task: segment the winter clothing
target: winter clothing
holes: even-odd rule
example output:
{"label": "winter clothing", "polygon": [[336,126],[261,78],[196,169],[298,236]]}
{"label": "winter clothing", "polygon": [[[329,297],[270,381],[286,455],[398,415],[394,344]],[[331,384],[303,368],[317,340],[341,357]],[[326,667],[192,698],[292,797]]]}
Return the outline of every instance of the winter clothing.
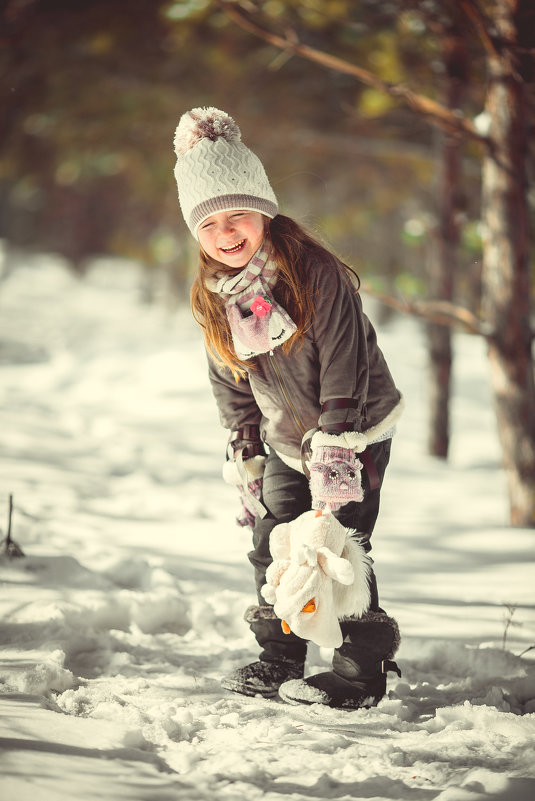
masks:
{"label": "winter clothing", "polygon": [[350,709],[374,706],[383,698],[386,691],[386,675],[388,671],[394,671],[401,676],[398,666],[392,659],[398,649],[400,640],[398,626],[395,620],[382,612],[369,612],[358,620],[349,620],[341,623],[345,641],[334,653],[332,671],[315,675],[305,679],[295,679],[281,685],[279,692],[282,699],[293,704],[307,704],[318,703],[332,707]]}
{"label": "winter clothing", "polygon": [[[354,431],[345,431],[334,434],[319,430],[314,432],[310,442],[310,446],[312,453],[312,460],[319,448],[324,448],[328,449],[336,447],[346,449],[360,453],[364,451],[368,443],[367,435]],[[374,437],[374,442],[379,441],[379,437]],[[391,433],[384,438],[392,437]]]}
{"label": "winter clothing", "polygon": [[338,619],[351,615],[360,615],[368,610],[370,602],[369,575],[371,564],[363,548],[337,520],[332,514],[310,510],[289,523],[278,524],[270,535],[270,550],[273,560],[267,569],[266,580],[262,593],[267,602],[273,604],[275,613],[282,619],[282,627],[286,634],[292,631],[302,638],[326,647],[338,647],[344,642]]}
{"label": "winter clothing", "polygon": [[[266,572],[272,561],[269,543],[271,533],[277,524],[291,521],[310,509],[311,499],[307,477],[285,464],[273,450],[267,456],[264,473],[262,502],[268,511],[263,518],[257,517],[253,528],[253,548],[248,555],[250,561],[254,568],[259,604],[266,604],[261,591],[266,582]],[[366,553],[371,550],[370,540],[379,511],[380,487],[371,490],[367,471],[363,476],[364,501],[360,502],[350,502],[333,514],[344,527],[358,532],[358,541]],[[391,439],[371,445],[368,449],[374,462],[381,482],[390,457]],[[370,567],[369,579],[370,595],[370,610],[379,610],[379,603],[375,575]],[[277,619],[277,627],[274,636],[280,645],[276,652],[284,651],[285,646],[293,637],[282,634],[281,621]]]}
{"label": "winter clothing", "polygon": [[280,346],[295,333],[296,327],[287,312],[273,297],[272,290],[276,283],[276,266],[262,246],[238,275],[230,276],[224,272],[206,280],[206,284],[210,289],[226,298],[226,313],[232,335],[235,352],[242,359],[249,359],[261,353],[272,352],[273,348]]}
{"label": "winter clothing", "polygon": [[286,660],[279,662],[266,662],[260,660],[239,668],[221,680],[221,686],[225,689],[245,695],[250,696],[260,695],[267,698],[272,698],[276,696],[281,685],[291,680],[302,679],[304,671],[304,664],[290,660]]}
{"label": "winter clothing", "polygon": [[[363,311],[360,297],[344,276],[343,268],[333,255],[329,264],[312,252],[304,271],[315,288],[317,300],[313,319],[305,335],[303,345],[286,353],[280,347],[252,359],[247,378],[236,383],[229,369],[219,367],[210,359],[210,377],[222,425],[232,431],[245,424],[258,424],[260,437],[289,464],[301,470],[301,441],[306,432],[319,426],[326,431],[337,431],[337,425],[342,424],[362,435],[361,446],[374,441],[392,429],[402,412],[402,401],[377,343],[375,331]],[[354,406],[321,410],[325,403],[334,398],[355,399]],[[280,303],[276,285],[272,294]]]}
{"label": "winter clothing", "polygon": [[257,156],[242,143],[240,130],[232,118],[215,107],[192,109],[181,117],[175,133],[174,144],[177,161],[174,171],[178,189],[179,200],[184,218],[192,234],[196,237],[198,227],[209,215],[226,210],[254,210],[272,218],[277,214],[277,200],[261,163]]}
{"label": "winter clothing", "polygon": [[[231,431],[232,466],[225,466],[226,478],[238,486],[246,510],[241,522],[253,526],[253,549],[248,556],[254,568],[260,606],[249,609],[246,618],[262,650],[259,661],[238,670],[223,680],[223,686],[238,692],[272,697],[280,686],[284,699],[300,702],[299,692],[313,693],[321,703],[351,708],[377,702],[384,692],[384,671],[397,646],[397,624],[379,609],[376,582],[369,557],[370,539],[378,512],[380,487],[390,454],[391,438],[403,404],[376,340],[376,333],[363,311],[361,300],[342,262],[298,231],[295,240],[302,254],[298,265],[285,266],[303,280],[302,291],[312,298],[314,308],[295,347],[281,347],[298,330],[282,300],[296,288],[283,273],[275,238],[267,238],[245,266],[238,258],[242,248],[249,257],[263,233],[259,217],[251,217],[252,239],[229,215],[224,224],[235,231],[227,249],[218,244],[215,228],[213,253],[205,242],[205,252],[223,262],[207,263],[197,285],[200,309],[212,308],[203,295],[207,290],[221,295],[229,329],[222,330],[221,317],[216,320],[218,335],[229,343],[246,368],[247,377],[236,382],[231,370],[210,359],[210,378],[223,426]],[[241,141],[240,129],[229,116],[215,108],[197,108],[183,115],[175,132],[176,176],[182,213],[194,237],[202,221],[219,212],[242,210],[277,217],[277,201],[260,161]],[[308,639],[336,647],[333,671],[303,680]],[[263,442],[270,446],[262,475],[256,464],[264,454]],[[208,343],[219,340],[207,330]],[[316,516],[311,505],[327,512]],[[279,234],[297,230],[280,226]],[[241,272],[233,275],[232,264]]]}
{"label": "winter clothing", "polygon": [[[253,530],[253,548],[248,557],[254,566],[259,599],[262,600],[261,589],[265,582],[266,572],[272,561],[269,545],[270,533],[280,521],[289,522],[310,508],[310,492],[307,477],[285,464],[272,450],[267,456],[264,473],[263,501],[269,513],[263,518],[257,518]],[[262,617],[252,618],[250,613],[246,618],[262,649],[260,661],[279,660],[283,657],[306,660],[306,641],[298,637],[292,632],[286,636],[282,630],[282,622],[276,615],[274,610],[264,606]],[[368,472],[363,472],[364,501],[360,502],[350,502],[333,514],[346,529],[359,531],[358,540],[365,552],[369,552],[371,548],[370,540],[379,511],[380,487],[371,490]],[[391,439],[368,446],[381,483],[390,457]],[[379,605],[375,575],[370,567],[369,581],[370,597],[369,611],[363,619],[372,619],[373,613],[384,615]],[[377,699],[386,686],[386,676],[373,676],[372,686],[366,686],[366,691],[375,691]],[[335,677],[334,682],[341,685],[333,695],[333,705],[339,706],[345,698],[348,688]],[[364,635],[355,639],[365,660],[367,652]],[[351,627],[350,621],[341,621],[340,625],[344,638],[348,637]],[[392,649],[384,649],[382,659],[394,654],[397,647],[397,639],[392,645]],[[347,649],[345,642],[340,650],[340,656],[335,652],[335,660],[340,663]],[[351,687],[351,694],[361,698],[360,687]],[[309,695],[312,690],[307,683],[306,691]],[[298,692],[303,693],[303,687],[300,683]],[[288,684],[285,691],[292,692]],[[362,629],[363,634],[370,633]]]}
{"label": "winter clothing", "polygon": [[363,496],[360,472],[363,468],[362,462],[357,459],[354,450],[335,446],[318,446],[313,449],[311,461],[309,465],[310,475],[310,486],[312,497],[312,509],[327,509],[331,511],[336,510],[350,501],[363,501]]}
{"label": "winter clothing", "polygon": [[265,463],[265,456],[257,455],[243,461],[243,475],[241,474],[236,460],[228,460],[224,463],[222,474],[225,482],[236,487],[239,492],[242,504],[242,514],[236,519],[239,526],[252,528],[257,514],[257,505],[255,499],[259,502],[262,496],[263,475]]}
{"label": "winter clothing", "polygon": [[246,695],[261,695],[265,697],[276,697],[280,685],[289,680],[303,678],[306,655],[306,642],[292,633],[285,635],[282,630],[281,623],[270,606],[250,606],[244,615],[262,649],[260,660],[240,668],[222,679],[221,683],[224,688]]}

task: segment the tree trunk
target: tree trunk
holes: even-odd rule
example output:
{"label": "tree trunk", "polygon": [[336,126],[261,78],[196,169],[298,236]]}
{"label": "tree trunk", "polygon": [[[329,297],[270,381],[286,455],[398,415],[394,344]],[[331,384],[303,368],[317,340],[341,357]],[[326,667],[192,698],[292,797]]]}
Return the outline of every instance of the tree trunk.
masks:
{"label": "tree trunk", "polygon": [[[486,107],[491,122],[490,138],[478,132],[474,124],[461,115],[454,115],[442,105],[400,85],[390,85],[369,71],[296,41],[293,34],[283,37],[264,30],[236,11],[236,5],[218,0],[224,11],[242,27],[279,48],[355,78],[380,91],[403,100],[417,113],[428,118],[433,124],[451,131],[468,134],[472,140],[482,141],[487,149],[483,171],[482,220],[484,228],[482,290],[482,313],[493,332],[489,338],[489,355],[499,432],[508,482],[512,525],[535,526],[535,383],[531,350],[528,249],[527,157],[529,114],[528,96],[521,72],[532,69],[535,32],[533,0],[497,0],[486,2],[482,11],[479,3],[451,3],[454,8],[461,5],[477,28],[488,55],[489,86]],[[490,13],[492,25],[486,25]]]}
{"label": "tree trunk", "polygon": [[492,145],[486,156],[483,171],[482,217],[484,234],[483,245],[482,305],[483,315],[492,328],[493,334],[489,340],[489,354],[492,384],[505,471],[507,476],[511,525],[535,526],[535,393],[530,316],[530,295],[527,178],[528,127],[530,119],[528,95],[514,58],[522,17],[527,25],[530,0],[496,0],[494,21],[498,32],[497,50],[488,53],[489,82],[486,109],[490,119],[490,134]]}
{"label": "tree trunk", "polygon": [[[453,301],[459,241],[458,215],[459,209],[459,191],[461,174],[462,139],[440,131],[440,172],[437,189],[438,197],[438,223],[434,232],[430,260],[429,288],[432,299]],[[430,323],[427,328],[429,356],[429,405],[428,452],[435,457],[447,458],[449,449],[449,414],[452,359],[451,332],[448,326]],[[457,24],[454,20],[444,35],[443,55],[446,82],[444,104],[449,109],[454,110],[460,107],[466,75],[466,63],[464,43]]]}

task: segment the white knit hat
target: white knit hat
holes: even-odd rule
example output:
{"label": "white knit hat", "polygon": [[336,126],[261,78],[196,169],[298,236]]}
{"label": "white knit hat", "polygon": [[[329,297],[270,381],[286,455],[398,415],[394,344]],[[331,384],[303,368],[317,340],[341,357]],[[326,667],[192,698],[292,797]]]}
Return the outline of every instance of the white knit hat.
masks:
{"label": "white knit hat", "polygon": [[177,160],[174,172],[177,183],[180,206],[187,225],[195,237],[200,223],[214,213],[230,210],[248,210],[257,211],[271,218],[276,216],[278,209],[277,200],[259,158],[241,142],[241,132],[234,120],[224,112],[212,107],[191,109],[181,117],[175,133],[174,144]]}

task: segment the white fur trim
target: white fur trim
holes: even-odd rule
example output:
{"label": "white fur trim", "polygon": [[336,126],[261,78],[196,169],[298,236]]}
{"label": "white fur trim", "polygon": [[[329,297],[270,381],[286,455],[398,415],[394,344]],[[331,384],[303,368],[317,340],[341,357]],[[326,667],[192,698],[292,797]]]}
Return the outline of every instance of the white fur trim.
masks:
{"label": "white fur trim", "polygon": [[311,442],[311,447],[313,451],[315,447],[324,446],[332,446],[344,448],[360,452],[364,451],[367,447],[368,441],[367,435],[358,432],[352,431],[343,432],[338,434],[332,434],[319,431],[313,435]]}
{"label": "white fur trim", "polygon": [[366,553],[363,547],[350,536],[348,536],[341,557],[352,565],[354,573],[354,581],[349,585],[343,585],[339,583],[334,583],[333,588],[334,603],[338,617],[355,616],[360,617],[368,610],[371,600],[369,583],[371,571],[371,559]]}
{"label": "white fur trim", "polygon": [[265,467],[266,457],[261,455],[257,455],[244,461],[245,467],[250,478],[254,479],[262,477],[264,472]]}
{"label": "white fur trim", "polygon": [[405,401],[402,395],[399,402],[394,408],[384,419],[374,426],[366,430],[365,434],[370,444],[380,440],[383,434],[394,428],[394,427],[399,420],[405,407]]}
{"label": "white fur trim", "polygon": [[[312,448],[317,444],[336,445],[343,447],[351,448],[361,452],[365,449],[366,445],[359,449],[347,443],[347,438],[342,442],[337,442],[332,439],[322,443],[319,436],[335,438],[341,436],[345,438],[349,434],[359,437],[364,437],[367,445],[377,441],[386,433],[393,429],[395,425],[401,416],[405,406],[405,401],[402,395],[399,402],[394,408],[384,419],[374,426],[369,429],[363,434],[356,432],[345,432],[341,434],[327,434],[319,431],[314,434],[311,441]],[[303,474],[302,464],[299,458],[290,456],[277,450],[276,452],[280,459],[289,467]]]}
{"label": "white fur trim", "polygon": [[311,448],[313,449],[317,446],[334,446],[351,449],[359,453],[365,450],[367,445],[379,441],[394,428],[401,416],[405,406],[405,402],[402,395],[399,402],[389,414],[378,423],[362,433],[352,431],[344,432],[337,434],[331,434],[319,431],[314,434],[311,440]]}
{"label": "white fur trim", "polygon": [[234,460],[228,460],[223,464],[222,471],[222,475],[223,479],[227,484],[235,486],[242,484],[242,480],[239,475],[237,465]]}
{"label": "white fur trim", "polygon": [[[222,475],[225,482],[233,486],[238,486],[242,485],[243,481],[239,473],[237,464],[235,460],[228,460],[223,464]],[[258,455],[248,459],[243,462],[249,478],[253,480],[262,476],[264,471],[266,457]]]}

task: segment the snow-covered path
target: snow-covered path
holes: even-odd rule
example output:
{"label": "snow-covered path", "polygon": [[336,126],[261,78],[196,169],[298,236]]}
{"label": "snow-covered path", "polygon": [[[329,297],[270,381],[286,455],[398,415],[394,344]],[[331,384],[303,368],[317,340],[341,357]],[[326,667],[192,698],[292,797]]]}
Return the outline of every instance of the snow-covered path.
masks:
{"label": "snow-covered path", "polygon": [[[408,405],[396,438],[373,549],[383,606],[398,619],[404,637],[398,660],[404,677],[390,679],[388,696],[377,709],[347,712],[238,697],[220,689],[221,674],[255,657],[256,647],[241,615],[254,596],[247,554],[250,535],[233,524],[237,500],[219,476],[225,441],[208,385],[200,336],[186,309],[174,315],[139,304],[135,271],[118,263],[101,263],[83,283],[70,276],[55,260],[41,257],[21,266],[0,284],[0,526],[5,529],[8,493],[14,496],[13,534],[27,558],[0,562],[0,749],[0,790],[3,799],[207,799],[238,801],[349,798],[473,801],[492,798],[526,801],[535,795],[535,652],[518,655],[535,643],[532,531],[507,528],[504,484],[489,397],[482,342],[457,336],[453,452],[449,466],[425,457],[425,353],[420,329],[414,321],[399,319],[380,332],[380,341]],[[309,672],[328,664],[329,652],[310,647]],[[506,650],[501,646],[508,619]]]}

